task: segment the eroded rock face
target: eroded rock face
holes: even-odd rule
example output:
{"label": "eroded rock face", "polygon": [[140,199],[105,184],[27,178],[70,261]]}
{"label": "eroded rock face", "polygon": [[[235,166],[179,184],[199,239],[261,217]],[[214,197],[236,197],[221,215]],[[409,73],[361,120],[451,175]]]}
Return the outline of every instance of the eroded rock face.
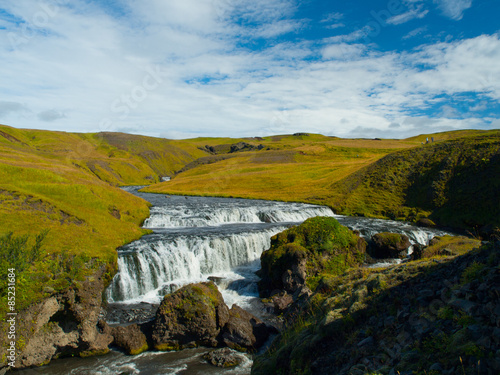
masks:
{"label": "eroded rock face", "polygon": [[384,259],[391,258],[405,258],[407,254],[408,249],[411,245],[411,243],[406,235],[393,233],[384,232],[376,234],[371,238],[372,241],[369,252],[372,257]]}
{"label": "eroded rock face", "polygon": [[[89,277],[78,290],[71,289],[61,294],[55,295],[42,301],[19,313],[17,317],[17,342],[25,342],[25,344],[17,353],[15,365],[20,368],[45,364],[58,357],[74,355],[86,356],[96,354],[103,354],[109,351],[108,346],[114,338],[108,333],[104,333],[99,330],[97,325],[101,308],[102,298],[101,294],[104,288],[102,277],[104,269]],[[1,342],[5,342],[4,338],[0,336]]]}
{"label": "eroded rock face", "polygon": [[189,347],[202,346],[218,346],[217,338],[222,329],[229,320],[229,310],[223,300],[222,296],[213,282],[205,282],[207,283],[190,284],[165,297],[158,309],[152,330],[152,340],[155,350],[176,350]]}

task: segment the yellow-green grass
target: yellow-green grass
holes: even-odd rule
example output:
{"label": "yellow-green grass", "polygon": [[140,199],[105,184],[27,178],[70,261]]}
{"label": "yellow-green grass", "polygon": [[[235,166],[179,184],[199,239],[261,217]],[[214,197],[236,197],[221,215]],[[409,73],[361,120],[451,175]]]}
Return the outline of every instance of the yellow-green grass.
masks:
{"label": "yellow-green grass", "polygon": [[375,141],[371,140],[345,140],[317,135],[300,137],[288,136],[266,137],[252,142],[263,145],[271,150],[236,153],[230,158],[210,164],[203,164],[179,174],[169,182],[148,186],[144,191],[159,193],[174,194],[229,196],[248,198],[290,201],[326,202],[331,195],[331,185],[363,167],[396,150],[413,146],[394,140]]}
{"label": "yellow-green grass", "polygon": [[[100,265],[105,266],[108,271],[107,278],[111,277],[116,267],[116,248],[139,238],[147,232],[139,226],[149,214],[149,203],[120,189],[116,185],[142,185],[157,181],[163,175],[206,153],[187,143],[127,135],[121,138],[111,135],[106,137],[101,134],[82,134],[36,130],[24,130],[0,125],[0,237],[12,231],[16,237],[29,234],[33,240],[35,235],[49,229],[43,244],[42,258],[26,270],[17,275],[18,291],[17,308],[21,309],[41,298],[47,293],[44,289],[60,291],[65,289]],[[171,151],[148,158],[147,149],[157,151],[164,146]],[[78,265],[82,270],[74,269],[68,274],[71,264]],[[7,303],[2,303],[2,310],[6,307]],[[122,143],[126,140],[126,148]]]}
{"label": "yellow-green grass", "polygon": [[462,255],[472,250],[481,246],[481,241],[476,239],[462,236],[452,236],[447,235],[440,237],[435,237],[432,242],[432,244],[424,249],[423,257],[427,258],[430,257],[439,256]]}

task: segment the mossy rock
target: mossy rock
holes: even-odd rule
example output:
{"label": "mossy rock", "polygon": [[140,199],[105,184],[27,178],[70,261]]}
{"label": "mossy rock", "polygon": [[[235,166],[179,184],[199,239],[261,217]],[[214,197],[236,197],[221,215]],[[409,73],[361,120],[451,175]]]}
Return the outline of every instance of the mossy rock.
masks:
{"label": "mossy rock", "polygon": [[169,295],[165,296],[157,312],[155,321],[153,325],[152,340],[156,350],[176,350],[188,347],[194,347],[202,345],[209,346],[218,346],[217,337],[229,319],[229,311],[214,283],[210,281],[206,283],[190,284]]}
{"label": "mossy rock", "polygon": [[371,243],[369,249],[369,254],[375,258],[379,258],[383,259],[390,258],[402,258],[406,257],[408,248],[412,245],[407,235],[387,232],[383,232],[373,235],[371,239]]}
{"label": "mossy rock", "polygon": [[[284,290],[289,293],[293,293],[306,284],[311,287],[319,281],[318,276],[323,275],[337,275],[352,267],[360,265],[365,259],[365,243],[353,232],[339,223],[334,217],[315,217],[307,220],[300,225],[284,231],[272,237],[270,249],[261,255],[261,269],[259,273],[262,279],[259,284],[261,296],[266,297],[274,290]],[[312,279],[314,283],[307,282]]]}

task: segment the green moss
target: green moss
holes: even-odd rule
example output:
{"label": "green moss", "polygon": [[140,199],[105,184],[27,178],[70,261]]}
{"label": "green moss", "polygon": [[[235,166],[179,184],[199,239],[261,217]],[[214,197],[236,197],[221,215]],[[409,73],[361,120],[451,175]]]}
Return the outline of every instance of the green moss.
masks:
{"label": "green moss", "polygon": [[107,348],[105,349],[95,350],[91,350],[80,352],[78,355],[83,358],[85,358],[93,356],[99,356],[107,354],[110,350]]}
{"label": "green moss", "polygon": [[132,355],[137,355],[142,353],[148,350],[149,348],[148,344],[146,343],[144,343],[141,347],[137,349],[131,350],[129,354]]}
{"label": "green moss", "polygon": [[337,220],[331,217],[315,217],[307,220],[299,226],[293,227],[274,236],[271,240],[271,246],[269,250],[264,252],[261,257],[262,272],[265,276],[261,286],[270,281],[273,285],[266,285],[270,289],[281,289],[282,275],[293,265],[306,260],[306,284],[311,288],[315,288],[323,276],[341,274],[351,267],[357,266],[364,261],[365,254],[357,248],[358,238],[354,233],[347,228],[339,224]]}
{"label": "green moss", "polygon": [[177,351],[182,349],[182,348],[179,344],[169,343],[161,343],[163,344],[158,344],[154,346],[155,349],[159,351]]}

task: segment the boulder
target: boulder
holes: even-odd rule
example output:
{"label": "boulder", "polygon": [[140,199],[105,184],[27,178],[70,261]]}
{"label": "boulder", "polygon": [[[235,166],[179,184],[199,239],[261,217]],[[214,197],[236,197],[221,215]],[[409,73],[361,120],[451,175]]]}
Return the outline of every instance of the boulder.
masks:
{"label": "boulder", "polygon": [[382,259],[393,258],[406,258],[408,249],[411,245],[411,243],[406,235],[386,232],[373,235],[371,239],[372,241],[369,252],[371,256]]}
{"label": "boulder", "polygon": [[271,298],[273,305],[274,309],[274,313],[278,315],[282,313],[294,302],[293,295],[289,294],[285,291],[282,292],[274,295]]}
{"label": "boulder", "polygon": [[110,332],[114,339],[113,344],[120,348],[127,354],[132,355],[137,355],[149,349],[148,344],[146,336],[141,328],[138,324],[132,324],[127,326],[119,326],[110,328]]}
{"label": "boulder", "polygon": [[212,281],[203,283],[193,284],[185,286],[173,293],[165,296],[157,312],[152,328],[152,342],[155,349],[160,350],[177,350],[190,347],[203,346],[218,346],[217,338],[226,324],[229,320],[229,311],[223,300],[222,296]]}
{"label": "boulder", "polygon": [[222,336],[222,340],[224,344],[233,349],[241,351],[249,351],[253,352],[265,343],[269,336],[269,331],[266,325],[262,321],[240,307],[234,304],[229,312],[229,320],[224,329]]}
{"label": "boulder", "polygon": [[206,361],[214,366],[224,368],[233,367],[237,366],[242,363],[243,359],[244,359],[242,355],[233,350],[229,348],[222,348],[220,349],[213,350],[203,355],[203,357]]}
{"label": "boulder", "polygon": [[436,224],[431,220],[427,218],[420,218],[416,223],[416,225],[420,227],[424,227],[431,228],[436,226]]}

